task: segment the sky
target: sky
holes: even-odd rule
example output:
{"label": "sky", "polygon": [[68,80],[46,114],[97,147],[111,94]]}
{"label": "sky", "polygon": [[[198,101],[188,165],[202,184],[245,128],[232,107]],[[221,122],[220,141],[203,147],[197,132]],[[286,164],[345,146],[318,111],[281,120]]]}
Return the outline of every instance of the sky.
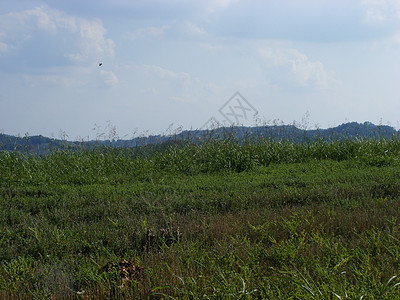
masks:
{"label": "sky", "polygon": [[276,124],[292,124],[304,128],[328,128],[348,122],[370,122],[400,128],[400,0],[212,0],[194,1],[172,0],[30,0],[0,0],[0,133],[15,135],[41,135],[72,140],[111,139],[127,139],[148,134],[172,134],[184,130],[236,125],[257,126]]}

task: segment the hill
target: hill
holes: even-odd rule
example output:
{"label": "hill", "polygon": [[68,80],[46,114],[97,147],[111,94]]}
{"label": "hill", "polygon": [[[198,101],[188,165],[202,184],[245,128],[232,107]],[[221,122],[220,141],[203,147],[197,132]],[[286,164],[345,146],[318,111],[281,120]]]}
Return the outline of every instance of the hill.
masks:
{"label": "hill", "polygon": [[150,145],[157,145],[179,141],[191,141],[197,143],[210,138],[224,138],[228,136],[239,139],[250,138],[264,138],[274,140],[287,140],[295,142],[302,142],[317,139],[328,140],[364,138],[391,138],[395,136],[399,136],[400,131],[386,125],[375,125],[369,122],[362,123],[352,122],[340,125],[336,127],[325,129],[317,129],[307,130],[298,128],[293,125],[277,125],[254,127],[234,126],[236,127],[223,127],[210,130],[188,130],[172,135],[155,135],[144,137],[139,137],[127,140],[95,140],[80,142],[74,142],[58,139],[45,137],[41,135],[20,137],[4,134],[0,134],[0,150],[11,151],[9,150],[25,151],[37,153],[44,153],[52,149],[64,148],[75,149],[82,147],[86,147],[90,148],[100,146],[123,147],[132,147]]}

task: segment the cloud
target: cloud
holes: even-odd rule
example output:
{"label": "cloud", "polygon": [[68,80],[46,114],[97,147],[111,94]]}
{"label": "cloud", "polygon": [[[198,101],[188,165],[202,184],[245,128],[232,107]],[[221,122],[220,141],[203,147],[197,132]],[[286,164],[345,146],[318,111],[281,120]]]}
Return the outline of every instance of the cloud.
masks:
{"label": "cloud", "polygon": [[400,0],[363,0],[363,4],[366,10],[366,14],[365,19],[367,23],[381,25],[385,23],[391,22],[395,22],[399,25],[398,21],[400,21]]}
{"label": "cloud", "polygon": [[318,61],[310,61],[306,55],[301,53],[296,49],[288,48],[284,49],[268,47],[264,47],[259,50],[259,54],[262,58],[267,69],[273,70],[274,77],[270,79],[280,84],[284,83],[292,86],[322,89],[328,88],[334,84],[335,80],[325,69],[323,64]]}
{"label": "cloud", "polygon": [[199,17],[204,17],[222,10],[226,9],[234,3],[239,2],[239,0],[208,0],[198,1],[176,0],[149,0],[143,1],[121,0],[55,0],[39,0],[50,6],[69,13],[73,15],[78,15],[87,17],[106,18],[112,18],[117,15],[121,19],[133,20],[138,21],[155,20],[163,22],[190,20]]}
{"label": "cloud", "polygon": [[71,88],[78,89],[88,85],[91,82],[87,75],[87,70],[82,68],[76,67],[68,68],[48,70],[40,74],[25,74],[21,76],[22,82],[25,86],[32,88],[46,89],[59,88]]}
{"label": "cloud", "polygon": [[400,44],[400,0],[363,0],[364,9],[366,10],[364,21],[368,26],[387,32],[390,37],[389,42],[397,45]]}
{"label": "cloud", "polygon": [[2,52],[4,53],[8,51],[9,47],[7,44],[0,42],[0,56]]}
{"label": "cloud", "polygon": [[[198,1],[176,0],[168,0],[170,1],[160,0],[134,1],[130,0],[87,0],[83,1],[79,0],[43,0],[49,5],[59,7],[64,10],[73,11],[78,10],[82,12],[98,14],[101,11],[104,15],[117,13],[120,15],[140,16],[147,17],[149,13],[153,15],[156,14],[162,18],[168,18],[175,19],[180,16],[186,15],[191,16],[194,14],[201,12],[214,12],[219,9],[223,9],[240,0],[208,0]],[[165,12],[162,14],[159,12]]]}
{"label": "cloud", "polygon": [[144,38],[154,37],[161,36],[170,28],[170,26],[164,25],[159,27],[151,26],[147,27],[138,29],[133,32],[126,33],[125,36],[126,38],[134,40]]}
{"label": "cloud", "polygon": [[85,65],[94,64],[99,58],[106,57],[113,57],[115,45],[113,41],[105,37],[106,31],[99,19],[86,19],[68,15],[61,11],[50,8],[46,6],[40,6],[32,9],[0,15],[0,26],[3,30],[0,34],[0,52],[4,61],[1,61],[4,69],[8,66],[10,70],[15,70],[19,68],[32,68],[39,69],[58,66],[76,64],[81,64]]}
{"label": "cloud", "polygon": [[50,32],[51,33],[57,33],[57,29],[60,25],[70,27],[67,20],[63,17],[62,18],[58,12],[54,12],[46,11],[42,7],[39,7],[26,11],[20,15],[24,22],[31,21],[36,25],[38,29]]}
{"label": "cloud", "polygon": [[183,29],[182,31],[188,35],[191,36],[201,36],[205,34],[206,33],[205,29],[196,24],[195,24],[191,22],[184,22],[186,23],[182,25]]}
{"label": "cloud", "polygon": [[204,28],[200,27],[199,25],[192,22],[186,21],[182,21],[172,20],[168,25],[156,26],[149,26],[138,29],[132,32],[125,33],[124,36],[126,38],[134,41],[139,40],[149,40],[157,38],[163,38],[175,40],[184,40],[186,41],[205,37],[206,32]]}
{"label": "cloud", "polygon": [[156,95],[157,96],[175,102],[187,102],[194,103],[202,100],[214,92],[218,87],[217,85],[203,82],[200,78],[193,76],[185,72],[178,72],[155,65],[142,65],[130,67],[134,74],[131,78],[135,77],[135,86],[141,89],[142,94]]}
{"label": "cloud", "polygon": [[215,12],[216,10],[225,8],[232,4],[236,2],[239,2],[239,0],[211,0],[207,1],[204,1],[205,6],[207,11],[211,12]]}
{"label": "cloud", "polygon": [[100,74],[105,85],[109,87],[114,87],[118,85],[119,81],[118,77],[116,76],[114,72],[110,71],[106,71],[102,70],[101,69]]}
{"label": "cloud", "polygon": [[154,65],[143,65],[142,67],[142,71],[145,76],[152,77],[158,77],[162,79],[173,79],[177,77],[177,74],[170,70],[162,68],[162,67]]}
{"label": "cloud", "polygon": [[[207,32],[217,32],[221,35],[249,39],[272,39],[314,42],[337,42],[373,39],[390,34],[394,30],[393,25],[376,27],[365,21],[368,14],[367,6],[363,5],[363,0],[350,1],[338,0],[306,0],[302,1],[288,0],[274,1],[254,0],[240,1],[216,12],[207,25]],[[379,2],[393,3],[386,8],[382,8],[384,14],[378,9],[372,10],[376,15],[381,14],[385,15],[390,13],[397,16],[398,0],[380,0]]]}

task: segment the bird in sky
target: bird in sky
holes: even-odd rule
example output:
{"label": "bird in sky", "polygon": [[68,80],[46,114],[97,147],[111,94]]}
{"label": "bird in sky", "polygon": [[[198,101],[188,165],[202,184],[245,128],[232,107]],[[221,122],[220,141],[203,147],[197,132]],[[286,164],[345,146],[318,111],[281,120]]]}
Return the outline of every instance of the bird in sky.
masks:
{"label": "bird in sky", "polygon": [[101,62],[100,61],[99,66],[102,66],[103,63]]}

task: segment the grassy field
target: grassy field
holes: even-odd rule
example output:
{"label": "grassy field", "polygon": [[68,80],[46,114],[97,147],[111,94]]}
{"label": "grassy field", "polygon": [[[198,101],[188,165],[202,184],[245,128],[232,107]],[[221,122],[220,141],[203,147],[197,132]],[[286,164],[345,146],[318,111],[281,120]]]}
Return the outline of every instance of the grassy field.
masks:
{"label": "grassy field", "polygon": [[0,299],[294,299],[400,299],[400,186],[400,141],[398,137],[391,139],[359,139],[330,142],[318,141],[295,143],[264,140],[247,140],[239,142],[229,137],[202,143],[176,142],[164,147],[140,147],[132,149],[99,148],[88,150],[54,150],[44,157],[14,152],[0,152]]}

